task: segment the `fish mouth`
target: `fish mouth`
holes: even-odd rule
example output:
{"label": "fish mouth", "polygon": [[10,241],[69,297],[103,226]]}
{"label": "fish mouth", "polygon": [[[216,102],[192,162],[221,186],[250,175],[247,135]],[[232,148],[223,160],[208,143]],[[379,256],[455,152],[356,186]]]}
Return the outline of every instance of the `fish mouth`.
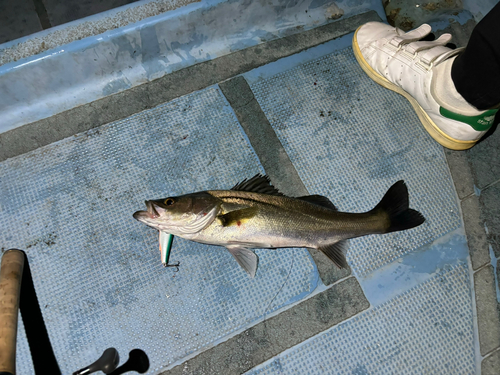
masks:
{"label": "fish mouth", "polygon": [[152,219],[157,218],[160,216],[155,207],[154,203],[151,201],[145,201],[146,207],[147,207],[147,211]]}
{"label": "fish mouth", "polygon": [[160,216],[155,207],[153,202],[151,201],[145,201],[147,211],[138,211],[133,214],[134,218],[139,221],[143,221],[145,219],[155,219],[159,217]]}

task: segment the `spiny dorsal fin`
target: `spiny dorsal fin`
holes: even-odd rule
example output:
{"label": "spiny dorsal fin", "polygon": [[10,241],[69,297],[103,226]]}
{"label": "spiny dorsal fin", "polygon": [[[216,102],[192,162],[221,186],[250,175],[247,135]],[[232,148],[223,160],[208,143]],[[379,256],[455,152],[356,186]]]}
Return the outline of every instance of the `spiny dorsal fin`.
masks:
{"label": "spiny dorsal fin", "polygon": [[319,195],[311,195],[307,196],[298,197],[295,199],[298,199],[327,208],[335,211],[339,211],[338,210],[332,202],[326,197]]}
{"label": "spiny dorsal fin", "polygon": [[270,182],[269,176],[258,174],[253,177],[249,179],[246,179],[239,183],[234,186],[231,190],[253,192],[271,195],[277,195],[282,196],[283,194],[276,189]]}
{"label": "spiny dorsal fin", "polygon": [[232,211],[223,215],[219,215],[217,218],[221,221],[221,224],[225,227],[233,225],[240,225],[249,219],[253,217],[257,213],[258,209],[257,207],[249,207],[238,210]]}

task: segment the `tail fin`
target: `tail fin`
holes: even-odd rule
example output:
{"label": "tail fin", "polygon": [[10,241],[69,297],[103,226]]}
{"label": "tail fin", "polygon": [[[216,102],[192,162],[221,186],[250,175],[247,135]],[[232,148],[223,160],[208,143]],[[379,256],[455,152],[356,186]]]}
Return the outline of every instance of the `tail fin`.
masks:
{"label": "tail fin", "polygon": [[413,228],[423,223],[425,219],[422,214],[415,210],[409,208],[408,190],[405,182],[401,180],[392,185],[379,203],[371,212],[382,212],[388,215],[389,221],[385,233],[404,230]]}

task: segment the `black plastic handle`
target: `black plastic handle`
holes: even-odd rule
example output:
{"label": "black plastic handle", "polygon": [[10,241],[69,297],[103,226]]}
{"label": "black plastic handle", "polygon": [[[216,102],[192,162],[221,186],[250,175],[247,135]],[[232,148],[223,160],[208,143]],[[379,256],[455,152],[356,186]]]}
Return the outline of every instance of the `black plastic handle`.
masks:
{"label": "black plastic handle", "polygon": [[129,354],[129,359],[121,366],[109,375],[118,375],[123,374],[127,372],[137,372],[141,374],[146,372],[149,368],[149,361],[148,357],[145,352],[140,349],[133,349]]}
{"label": "black plastic handle", "polygon": [[117,367],[119,362],[119,354],[115,348],[107,348],[103,353],[101,357],[96,361],[90,365],[73,373],[73,375],[85,375],[100,371],[104,372],[105,374],[109,374],[114,371]]}

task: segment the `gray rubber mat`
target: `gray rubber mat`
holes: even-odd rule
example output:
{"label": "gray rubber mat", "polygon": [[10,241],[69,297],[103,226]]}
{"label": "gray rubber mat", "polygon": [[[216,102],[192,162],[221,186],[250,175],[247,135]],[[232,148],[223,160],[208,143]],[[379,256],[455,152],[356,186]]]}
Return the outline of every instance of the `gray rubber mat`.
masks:
{"label": "gray rubber mat", "polygon": [[[247,327],[266,314],[306,296],[316,287],[319,275],[308,253],[305,249],[257,250],[260,260],[256,278],[251,280],[225,248],[203,245],[175,238],[170,259],[181,263],[179,272],[161,266],[158,248],[158,232],[132,219],[133,212],[144,209],[144,200],[208,189],[228,189],[238,182],[263,170],[235,116],[217,87],[211,87],[117,122],[111,123],[0,163],[0,242],[6,247],[26,249],[41,307],[61,370],[66,374],[92,363],[109,347],[116,347],[124,360],[133,348],[143,349],[149,357],[152,375],[166,366],[210,345],[230,333]],[[30,358],[21,325],[17,361],[19,374],[32,374]]]}
{"label": "gray rubber mat", "polygon": [[476,370],[474,346],[469,344],[473,341],[473,311],[468,266],[462,263],[445,269],[426,282],[405,292],[392,300],[376,308],[368,310],[347,321],[304,342],[247,373],[252,375],[263,374],[440,374],[475,374]]}
{"label": "gray rubber mat", "polygon": [[[379,236],[368,236],[352,240],[346,257],[356,276],[364,276],[404,255],[432,242],[460,226],[461,220],[454,187],[442,148],[424,130],[409,103],[401,96],[374,83],[359,67],[349,47],[283,71],[279,71],[280,66],[286,67],[308,57],[308,51],[287,60],[257,69],[246,75],[254,94],[309,192],[327,196],[341,211],[362,212],[373,208],[392,184],[401,179],[408,185],[411,207],[420,211],[427,218],[424,224],[412,230]],[[319,47],[314,51],[326,51],[335,41]],[[342,43],[350,43],[350,36]]]}
{"label": "gray rubber mat", "polygon": [[341,211],[362,212],[373,208],[392,184],[401,179],[408,185],[411,207],[423,213],[427,221],[416,229],[379,236],[375,235],[351,240],[347,258],[372,308],[280,354],[251,370],[248,374],[370,374],[475,373],[477,356],[475,342],[472,291],[458,200],[442,148],[428,136],[410,105],[403,97],[374,83],[359,67],[349,46],[352,36],[347,36],[247,73],[246,77],[258,101],[309,192],[328,196]]}

